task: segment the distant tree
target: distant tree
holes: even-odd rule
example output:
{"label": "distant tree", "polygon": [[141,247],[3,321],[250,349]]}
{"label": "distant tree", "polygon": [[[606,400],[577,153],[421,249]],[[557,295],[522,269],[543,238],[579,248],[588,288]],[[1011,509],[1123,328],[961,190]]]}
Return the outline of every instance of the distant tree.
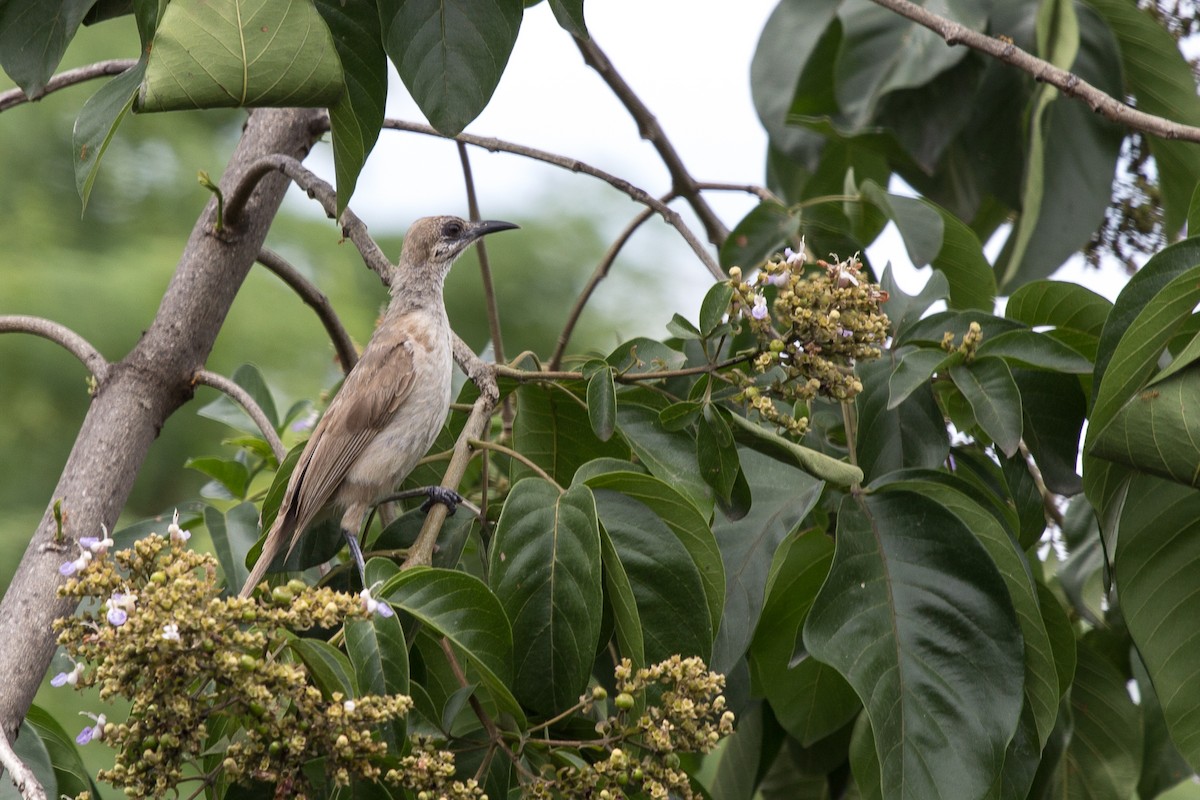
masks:
{"label": "distant tree", "polygon": [[[91,372],[90,408],[0,609],[0,759],[27,798],[98,792],[76,749],[97,738],[115,750],[116,765],[99,776],[133,796],[331,795],[340,788],[408,797],[1024,798],[1185,797],[1200,757],[1195,620],[1200,614],[1198,350],[1200,239],[1180,237],[1198,216],[1200,97],[1180,43],[1191,34],[1187,3],[954,0],[950,20],[903,0],[781,0],[760,39],[751,75],[759,115],[770,136],[766,186],[710,184],[690,174],[655,118],[585,30],[582,0],[549,0],[556,17],[661,155],[674,187],[664,199],[569,157],[461,132],[489,101],[517,36],[524,3],[392,0],[93,2],[35,5],[0,1],[0,63],[20,88],[0,95],[0,112],[65,86],[114,75],[80,110],[73,137],[75,183],[85,207],[126,112],[253,107],[228,164],[192,231],[154,320],[127,355],[113,362],[57,320],[0,315],[0,332],[28,332],[60,343]],[[260,261],[314,307],[346,371],[358,356],[335,310],[313,284],[263,244],[290,181],[321,205],[385,285],[394,269],[348,206],[360,169],[383,128],[455,138],[466,168],[471,146],[511,152],[596,177],[645,206],[606,253],[546,352],[509,354],[486,255],[480,252],[491,347],[486,361],[459,339],[454,356],[468,379],[431,454],[400,489],[442,484],[468,499],[457,515],[402,500],[384,505],[366,533],[367,587],[343,561],[336,526],[319,522],[253,599],[235,598],[303,445],[305,403],[281,414],[263,374],[249,366],[226,378],[206,366],[214,341],[251,266]],[[572,346],[578,320],[630,234],[656,214],[676,229],[714,279],[696,319],[674,316],[663,339],[637,338],[598,358]],[[190,460],[212,482],[174,518],[151,518],[110,535],[158,430],[201,384],[227,394],[204,412],[232,428],[225,455]],[[141,56],[53,74],[79,24],[131,12],[138,22]],[[89,687],[130,701],[126,720],[97,713],[76,738],[32,699],[48,671],[55,686]],[[1081,285],[1047,280],[1066,259],[1146,259],[1114,304]],[[935,270],[915,297],[859,254],[892,222],[912,262]],[[434,127],[383,118],[389,59]],[[730,230],[705,201],[708,191],[751,191],[761,202]],[[310,147],[332,132],[337,189],[302,166]],[[693,232],[670,204],[687,203],[703,232]],[[202,528],[213,542],[211,555],[188,542]],[[993,263],[981,244],[999,236],[1004,244]]]}

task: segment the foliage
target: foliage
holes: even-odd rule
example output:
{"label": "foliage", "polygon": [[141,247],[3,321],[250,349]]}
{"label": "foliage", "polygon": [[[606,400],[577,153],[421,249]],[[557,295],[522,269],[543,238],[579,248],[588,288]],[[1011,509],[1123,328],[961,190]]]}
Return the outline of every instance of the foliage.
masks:
{"label": "foliage", "polygon": [[[721,269],[694,320],[676,314],[662,339],[635,338],[606,353],[526,354],[491,368],[499,399],[467,383],[433,452],[402,489],[441,483],[469,453],[472,460],[451,482],[479,510],[442,523],[433,565],[399,565],[437,515],[402,506],[366,531],[367,587],[337,558],[337,530],[320,523],[255,600],[222,598],[216,568],[234,590],[255,550],[256,518],[273,514],[292,465],[225,400],[202,412],[234,430],[223,455],[189,462],[208,479],[202,506],[171,531],[203,522],[217,554],[211,559],[133,527],[113,539],[137,543],[112,566],[107,538],[81,540],[64,592],[108,601],[60,624],[75,666],[55,680],[133,698],[131,718],[86,729],[118,748],[118,767],[102,776],[144,795],[196,778],[208,797],[237,797],[246,778],[276,782],[276,792],[387,791],[432,796],[1029,798],[1186,797],[1200,758],[1196,687],[1200,487],[1196,397],[1200,375],[1200,238],[1184,238],[1154,253],[1112,304],[1084,287],[1046,279],[1128,201],[1112,184],[1122,150],[1136,153],[1169,237],[1197,218],[1200,152],[1193,143],[1148,138],[1130,145],[1122,128],[1009,66],[963,48],[869,0],[781,0],[764,31],[751,73],[757,109],[770,137],[767,188],[717,250]],[[211,68],[212,92],[185,98],[202,106],[312,103],[330,108],[342,210],[379,129],[388,58],[437,128],[454,135],[488,103],[520,25],[523,3],[319,2],[290,16],[290,4],[259,2],[260,15],[232,24],[210,3],[168,3],[134,2],[143,58],[84,105],[76,131],[76,177],[84,199],[125,112],[175,107],[196,63]],[[1161,19],[1124,0],[955,0],[943,6],[961,24],[1007,40],[1139,107],[1186,123],[1200,113],[1194,76]],[[11,27],[2,36],[36,37],[42,48],[2,48],[4,69],[33,95],[45,84],[82,13],[73,7],[53,27]],[[47,785],[90,791],[59,724],[35,711],[26,757]],[[934,268],[920,294],[902,292],[891,270],[862,255],[890,222],[915,266]],[[269,381],[249,366],[234,375],[279,432],[307,408],[279,417]],[[558,21],[585,37],[582,2],[550,1]],[[201,34],[233,46],[211,55],[196,46]],[[1005,243],[992,264],[981,245],[1000,233]],[[901,177],[919,196],[890,191]]]}

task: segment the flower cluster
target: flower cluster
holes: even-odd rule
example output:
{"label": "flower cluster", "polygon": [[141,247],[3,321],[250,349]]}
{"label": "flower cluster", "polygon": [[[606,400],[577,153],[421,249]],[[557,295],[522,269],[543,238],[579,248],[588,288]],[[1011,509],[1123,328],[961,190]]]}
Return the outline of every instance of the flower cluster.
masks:
{"label": "flower cluster", "polygon": [[968,330],[963,336],[961,343],[956,346],[953,332],[946,331],[941,342],[941,348],[949,353],[958,352],[963,354],[965,364],[973,361],[977,350],[983,338],[982,327],[976,322],[972,321],[968,326]]}
{"label": "flower cluster", "polygon": [[[526,787],[527,797],[585,797],[620,800],[635,796],[655,798],[696,798],[688,776],[680,767],[680,753],[712,751],[721,738],[733,732],[734,714],[725,708],[724,676],[709,671],[701,658],[674,656],[658,664],[635,671],[627,658],[614,670],[619,692],[612,702],[616,712],[595,726],[605,745],[605,756],[589,764],[566,766]],[[602,691],[581,699],[581,704],[588,705],[604,696]]]}
{"label": "flower cluster", "polygon": [[388,783],[398,785],[413,792],[418,800],[488,800],[475,779],[455,780],[456,769],[454,756],[451,752],[437,749],[433,741],[427,737],[413,736],[410,740],[411,747],[409,753],[401,759],[399,769],[389,770],[385,778]]}
{"label": "flower cluster", "polygon": [[291,582],[284,598],[262,593],[256,598],[221,597],[215,558],[186,548],[186,538],[173,522],[167,538],[155,534],[107,557],[107,545],[97,550],[81,540],[81,550],[95,554],[71,570],[59,593],[83,601],[82,613],[55,621],[60,641],[74,666],[51,679],[54,686],[97,687],[101,698],[125,697],[131,704],[128,720],[115,723],[99,713],[77,738],[79,744],[101,739],[116,751],[114,767],[99,776],[134,797],[159,796],[176,790],[181,781],[195,778],[197,765],[206,773],[221,769],[230,781],[261,780],[287,788],[288,796],[304,796],[310,784],[304,765],[323,757],[329,782],[344,786],[354,778],[377,779],[388,748],[377,728],[408,713],[413,701],[404,695],[348,698],[319,690],[300,658],[292,658],[286,646],[298,630],[336,627],[348,619],[369,616],[363,597]]}
{"label": "flower cluster", "polygon": [[[804,253],[786,250],[782,258],[769,259],[752,280],[745,280],[739,267],[731,268],[729,285],[734,289],[729,318],[744,317],[759,341],[759,352],[753,363],[756,370],[769,378],[764,387],[747,380],[741,398],[764,418],[795,434],[804,434],[808,420],[778,411],[775,399],[787,403],[806,402],[818,396],[847,401],[863,390],[853,370],[857,361],[878,358],[891,325],[881,307],[889,295],[866,278],[857,259],[828,262],[819,259],[814,268],[806,269]],[[768,308],[767,291],[775,292],[775,301]]]}

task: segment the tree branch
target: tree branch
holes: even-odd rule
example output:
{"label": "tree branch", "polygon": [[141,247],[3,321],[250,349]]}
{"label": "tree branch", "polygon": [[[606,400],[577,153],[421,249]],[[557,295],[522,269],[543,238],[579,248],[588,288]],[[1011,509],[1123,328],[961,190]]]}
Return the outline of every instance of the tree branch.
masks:
{"label": "tree branch", "polygon": [[[124,507],[147,452],[168,418],[193,395],[192,379],[204,365],[241,284],[256,258],[288,186],[283,176],[269,176],[241,201],[244,209],[237,226],[228,226],[219,237],[213,233],[216,200],[211,198],[195,225],[153,321],[131,351],[112,366],[93,398],[59,480],[0,605],[0,706],[0,729],[11,737],[26,713],[57,647],[52,621],[73,611],[72,600],[56,596],[62,554],[56,539],[55,501],[60,501],[68,536],[97,535],[104,525],[111,529]],[[251,113],[222,180],[222,190],[229,195],[250,165],[270,152],[303,158],[314,141],[313,110],[263,109]]]}
{"label": "tree branch", "polygon": [[[506,152],[554,165],[573,172],[585,174],[600,179],[637,202],[652,208],[669,224],[677,230],[716,280],[726,280],[727,276],[710,253],[683,221],[679,214],[643,190],[623,179],[581,161],[534,148],[519,145],[490,137],[482,137],[469,134],[459,134],[454,140],[482,148],[492,152]],[[383,127],[442,138],[447,138],[428,125],[392,119],[385,119]]]}
{"label": "tree branch", "polygon": [[344,373],[348,373],[357,362],[358,354],[351,338],[340,321],[328,299],[315,285],[301,274],[279,254],[265,247],[258,255],[258,262],[275,274],[299,295],[302,300],[314,310],[329,335]]}
{"label": "tree branch", "polygon": [[941,36],[949,46],[961,44],[994,57],[1028,73],[1038,80],[1054,86],[1067,96],[1077,97],[1086,102],[1094,111],[1119,124],[1163,138],[1200,142],[1200,127],[1185,125],[1137,110],[1102,91],[1081,78],[1025,51],[1010,42],[974,31],[958,23],[933,13],[907,0],[872,0],[878,5],[892,11],[929,29]]}
{"label": "tree branch", "polygon": [[246,390],[235,382],[217,373],[207,370],[199,370],[194,377],[194,383],[211,387],[226,394],[243,408],[259,428],[272,450],[277,462],[282,463],[286,457],[287,451],[270,421],[263,410]]}
{"label": "tree branch", "polygon": [[5,731],[0,728],[0,768],[7,772],[9,777],[24,800],[47,800],[47,796],[44,788],[37,779],[34,773],[16,754]]}
{"label": "tree branch", "polygon": [[19,332],[33,334],[57,343],[76,357],[95,378],[98,383],[102,383],[108,375],[111,365],[90,343],[80,335],[60,324],[40,317],[16,315],[12,316],[0,316],[0,333]]}
{"label": "tree branch", "polygon": [[54,76],[47,82],[41,95],[36,98],[30,98],[19,88],[13,89],[0,93],[0,113],[27,102],[35,102],[49,93],[96,78],[119,74],[136,65],[137,61],[132,59],[112,59],[98,62],[74,69],[65,71]]}
{"label": "tree branch", "polygon": [[705,228],[709,241],[719,248],[728,236],[728,229],[704,199],[697,184],[685,167],[682,160],[655,117],[620,74],[593,39],[573,38],[586,63],[596,71],[626,108],[637,124],[641,137],[651,143],[659,154],[671,177],[673,193],[687,200]]}

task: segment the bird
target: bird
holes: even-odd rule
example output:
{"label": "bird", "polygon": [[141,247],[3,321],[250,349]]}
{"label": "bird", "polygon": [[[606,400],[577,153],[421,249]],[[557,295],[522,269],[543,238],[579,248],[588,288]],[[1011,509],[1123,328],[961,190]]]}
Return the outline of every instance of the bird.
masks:
{"label": "bird", "polygon": [[[471,221],[448,215],[416,219],[404,237],[400,260],[392,275],[389,305],[363,352],[314,429],[295,466],[276,517],[264,539],[262,550],[239,595],[250,596],[280,552],[290,555],[317,514],[329,505],[342,510],[340,526],[365,586],[365,569],[358,535],[370,508],[394,490],[432,445],[448,414],[453,367],[452,334],[443,299],[444,281],[455,259],[484,235],[520,227],[512,223],[497,220]],[[430,486],[429,499],[452,506],[458,498],[453,492]]]}

